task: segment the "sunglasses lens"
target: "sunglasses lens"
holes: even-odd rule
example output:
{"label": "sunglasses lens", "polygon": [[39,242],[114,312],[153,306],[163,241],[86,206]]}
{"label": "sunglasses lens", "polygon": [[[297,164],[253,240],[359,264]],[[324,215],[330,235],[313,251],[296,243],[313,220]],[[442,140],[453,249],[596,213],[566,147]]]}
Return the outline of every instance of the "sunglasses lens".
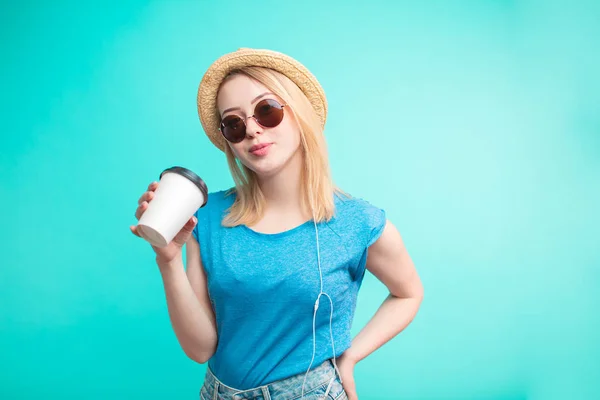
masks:
{"label": "sunglasses lens", "polygon": [[[257,103],[254,112],[254,117],[261,126],[268,128],[274,127],[280,124],[284,117],[283,106],[275,100],[271,99],[265,99]],[[246,125],[244,120],[238,116],[234,115],[229,115],[222,120],[221,125],[221,131],[226,140],[233,143],[238,143],[244,140],[246,136]]]}
{"label": "sunglasses lens", "polygon": [[246,134],[246,127],[244,122],[239,116],[231,115],[226,117],[222,120],[221,127],[222,132],[225,138],[229,141],[235,143],[239,143],[245,138]]}
{"label": "sunglasses lens", "polygon": [[270,128],[277,126],[283,119],[284,114],[283,111],[283,106],[276,101],[272,99],[264,99],[257,104],[255,108],[255,116],[258,123],[265,127]]}

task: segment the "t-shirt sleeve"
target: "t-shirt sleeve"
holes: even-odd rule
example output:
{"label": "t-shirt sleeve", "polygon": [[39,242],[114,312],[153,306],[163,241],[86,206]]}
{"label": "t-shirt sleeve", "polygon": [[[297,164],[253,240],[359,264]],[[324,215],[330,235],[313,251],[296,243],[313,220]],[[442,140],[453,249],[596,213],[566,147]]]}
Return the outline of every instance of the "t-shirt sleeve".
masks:
{"label": "t-shirt sleeve", "polygon": [[195,216],[197,220],[196,225],[193,230],[192,232],[192,236],[195,238],[198,243],[200,242],[199,238],[199,234],[198,229],[200,221],[198,214],[198,211],[196,211],[194,215]]}
{"label": "t-shirt sleeve", "polygon": [[196,226],[193,228],[192,234],[196,240],[200,243],[207,240],[207,232],[209,228],[209,205],[207,204],[206,206],[198,209],[194,214],[197,220]]}
{"label": "t-shirt sleeve", "polygon": [[377,241],[383,232],[386,224],[386,212],[382,209],[373,206],[368,210],[367,225],[367,231],[368,231],[366,247],[369,247]]}
{"label": "t-shirt sleeve", "polygon": [[200,251],[200,256],[202,260],[204,270],[208,272],[209,267],[210,269],[210,258],[209,258],[211,243],[211,213],[214,211],[210,208],[215,204],[206,204],[205,206],[198,209],[194,214],[197,220],[196,226],[192,229],[192,236],[195,238],[199,245]]}
{"label": "t-shirt sleeve", "polygon": [[380,238],[385,228],[387,219],[385,210],[375,206],[365,201],[361,201],[362,211],[361,209],[362,218],[359,218],[361,225],[358,232],[359,236],[358,242],[361,246],[360,251],[361,255],[354,275],[354,280],[361,282],[364,277],[368,252],[368,248]]}
{"label": "t-shirt sleeve", "polygon": [[200,210],[202,209],[198,209],[194,214],[194,215],[196,218],[196,225],[192,231],[192,235],[197,242],[200,243],[200,237],[199,239],[200,233],[201,232],[198,232],[201,222],[200,217],[201,219]]}
{"label": "t-shirt sleeve", "polygon": [[208,234],[210,229],[211,213],[214,213],[214,210],[218,208],[219,204],[218,205],[219,198],[211,193],[209,196],[208,202],[202,207],[196,210],[194,214],[197,220],[196,225],[191,233],[198,243],[208,242]]}

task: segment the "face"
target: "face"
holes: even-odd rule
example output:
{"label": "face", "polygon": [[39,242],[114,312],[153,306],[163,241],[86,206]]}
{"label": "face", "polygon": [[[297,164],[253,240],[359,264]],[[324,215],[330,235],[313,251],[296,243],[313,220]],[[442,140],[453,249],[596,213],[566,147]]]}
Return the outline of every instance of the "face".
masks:
{"label": "face", "polygon": [[275,100],[282,105],[286,103],[273,94],[262,84],[244,75],[239,74],[228,79],[222,86],[218,95],[217,104],[222,120],[229,116],[237,116],[245,122],[246,128],[245,136],[241,142],[237,143],[227,142],[235,156],[247,167],[255,172],[260,178],[276,174],[291,163],[291,161],[299,157],[300,141],[300,131],[295,119],[287,105],[283,109],[283,120],[276,126],[271,128],[260,125],[252,116],[256,114],[255,106],[265,100]]}

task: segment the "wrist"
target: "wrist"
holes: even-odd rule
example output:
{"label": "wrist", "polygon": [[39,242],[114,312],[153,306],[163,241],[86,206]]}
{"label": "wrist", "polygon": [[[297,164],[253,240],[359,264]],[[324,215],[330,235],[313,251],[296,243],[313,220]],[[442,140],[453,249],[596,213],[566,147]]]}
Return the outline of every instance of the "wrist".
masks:
{"label": "wrist", "polygon": [[342,354],[342,357],[346,359],[350,362],[354,364],[356,364],[360,361],[360,357],[356,354],[354,352],[351,347]]}
{"label": "wrist", "polygon": [[183,262],[181,254],[180,254],[170,260],[163,260],[158,257],[156,258],[156,262],[162,274],[171,272],[183,267]]}

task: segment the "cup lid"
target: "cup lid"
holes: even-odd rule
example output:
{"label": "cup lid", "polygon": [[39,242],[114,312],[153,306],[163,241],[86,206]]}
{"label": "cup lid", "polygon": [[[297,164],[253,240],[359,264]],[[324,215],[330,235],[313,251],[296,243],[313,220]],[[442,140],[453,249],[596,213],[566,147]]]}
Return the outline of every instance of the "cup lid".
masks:
{"label": "cup lid", "polygon": [[202,207],[207,203],[208,197],[208,190],[207,186],[203,180],[196,174],[192,171],[186,168],[178,166],[176,166],[169,168],[165,169],[160,175],[159,180],[166,172],[176,173],[185,177],[194,183],[200,190],[204,196],[204,201],[201,207]]}

